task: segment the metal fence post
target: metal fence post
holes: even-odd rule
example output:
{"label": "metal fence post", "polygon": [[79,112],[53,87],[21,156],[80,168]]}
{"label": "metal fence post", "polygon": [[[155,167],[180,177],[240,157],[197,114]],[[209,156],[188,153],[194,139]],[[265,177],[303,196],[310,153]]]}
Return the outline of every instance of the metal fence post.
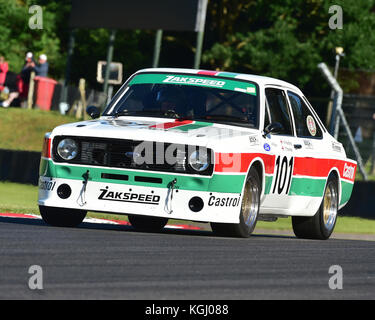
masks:
{"label": "metal fence post", "polygon": [[[318,63],[318,67],[326,78],[331,86],[333,90],[335,90],[337,96],[336,105],[336,113],[338,114],[335,116],[340,118],[342,122],[349,139],[351,145],[355,154],[359,169],[365,181],[369,180],[368,179],[363,163],[363,161],[355,142],[349,126],[346,119],[345,115],[342,109],[343,91],[337,81],[333,76],[325,63]],[[338,130],[333,134],[338,135]]]}

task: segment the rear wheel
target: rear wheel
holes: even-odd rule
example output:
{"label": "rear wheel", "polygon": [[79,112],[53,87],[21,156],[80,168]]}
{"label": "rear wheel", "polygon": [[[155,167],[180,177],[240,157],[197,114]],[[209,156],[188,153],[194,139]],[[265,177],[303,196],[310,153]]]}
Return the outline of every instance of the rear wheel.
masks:
{"label": "rear wheel", "polygon": [[39,206],[39,210],[42,217],[45,222],[50,225],[60,227],[75,227],[82,223],[82,222],[86,216],[87,212],[88,211],[73,209],[59,208],[55,207]]}
{"label": "rear wheel", "polygon": [[330,237],[334,229],[336,222],[338,210],[338,202],[339,198],[338,193],[338,181],[336,177],[330,176],[327,182],[322,202],[316,214],[311,217],[292,217],[293,231],[298,238],[317,239],[325,240]]}
{"label": "rear wheel", "polygon": [[246,238],[250,236],[254,229],[256,225],[258,217],[260,202],[261,184],[258,172],[255,168],[251,168],[247,177],[242,200],[240,215],[240,222],[237,224],[215,223],[211,223],[211,227],[214,233],[221,236],[241,237]]}
{"label": "rear wheel", "polygon": [[137,230],[141,231],[156,232],[161,231],[167,223],[168,219],[166,218],[156,217],[137,215],[128,215],[129,222],[130,222],[133,227]]}

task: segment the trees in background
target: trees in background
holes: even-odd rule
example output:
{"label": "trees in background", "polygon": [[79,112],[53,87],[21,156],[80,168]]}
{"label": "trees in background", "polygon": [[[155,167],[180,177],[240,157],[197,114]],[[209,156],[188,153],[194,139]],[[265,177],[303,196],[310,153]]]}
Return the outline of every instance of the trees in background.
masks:
{"label": "trees in background", "polygon": [[[375,70],[375,1],[339,0],[333,2],[328,0],[287,0],[261,1],[219,0],[210,2],[210,31],[215,34],[211,39],[211,45],[204,53],[203,57],[205,65],[227,70],[231,70],[266,75],[281,78],[316,92],[321,88],[320,75],[316,67],[319,62],[324,61],[331,65],[335,64],[335,47],[343,47],[346,54],[345,58],[341,60],[341,67],[353,70],[360,69]],[[328,23],[333,14],[329,14],[329,9],[333,4],[342,6],[343,14],[343,28],[332,30]],[[356,85],[352,80],[343,84],[347,90]]]}
{"label": "trees in background", "polygon": [[[338,46],[344,47],[346,55],[341,61],[341,66],[350,70],[375,70],[375,0],[338,0],[333,3],[329,0],[275,0],[271,2],[266,0],[209,0],[207,13],[203,59],[201,66],[208,69],[216,69],[273,76],[296,84],[313,94],[318,94],[322,89],[322,83],[319,72],[316,67],[317,63],[324,61],[333,66],[335,62],[334,57],[334,48]],[[0,0],[0,51],[10,63],[11,70],[17,72],[22,68],[26,51],[33,51],[35,55],[46,53],[49,58],[51,76],[58,79],[62,78],[64,74],[69,33],[68,23],[71,4],[69,0],[39,0],[37,4],[43,7],[43,30],[31,30],[28,26],[29,13],[28,8],[34,3],[30,0]],[[77,82],[80,77],[85,77],[91,86],[96,86],[96,64],[98,60],[105,60],[109,34],[109,30],[101,29],[89,30],[77,30],[75,51],[72,63],[72,81]],[[116,36],[114,60],[123,62],[125,77],[138,69],[151,66],[155,31],[141,30],[121,30]],[[164,31],[160,66],[179,67],[192,67],[195,45],[195,34],[187,32],[174,32]],[[328,22],[332,15],[328,11],[333,4],[342,6],[343,12],[343,29],[330,30]],[[358,83],[352,79],[341,79],[348,90]]]}

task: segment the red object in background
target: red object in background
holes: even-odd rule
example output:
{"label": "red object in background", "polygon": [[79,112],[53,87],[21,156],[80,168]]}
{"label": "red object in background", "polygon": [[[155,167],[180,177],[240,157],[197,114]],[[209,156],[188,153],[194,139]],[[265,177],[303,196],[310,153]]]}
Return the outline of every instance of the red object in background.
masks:
{"label": "red object in background", "polygon": [[0,90],[1,92],[4,88],[4,84],[6,79],[6,75],[8,71],[8,63],[6,62],[2,62],[4,63],[0,63]]}
{"label": "red object in background", "polygon": [[22,75],[17,75],[17,87],[19,94],[19,98],[20,96],[21,100],[25,100],[27,98],[28,94],[28,89],[29,85],[24,82],[21,76]]}
{"label": "red object in background", "polygon": [[36,87],[36,100],[35,105],[40,108],[38,109],[45,110],[50,110],[51,108],[51,104],[55,86],[58,83],[55,80],[45,77],[36,76],[34,79]]}

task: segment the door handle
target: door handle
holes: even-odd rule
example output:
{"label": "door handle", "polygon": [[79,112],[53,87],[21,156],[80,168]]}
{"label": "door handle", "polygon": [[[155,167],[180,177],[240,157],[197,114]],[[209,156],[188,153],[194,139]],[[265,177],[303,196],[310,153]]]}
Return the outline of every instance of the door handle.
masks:
{"label": "door handle", "polygon": [[302,147],[302,145],[300,144],[294,144],[294,148],[297,149],[301,149]]}

